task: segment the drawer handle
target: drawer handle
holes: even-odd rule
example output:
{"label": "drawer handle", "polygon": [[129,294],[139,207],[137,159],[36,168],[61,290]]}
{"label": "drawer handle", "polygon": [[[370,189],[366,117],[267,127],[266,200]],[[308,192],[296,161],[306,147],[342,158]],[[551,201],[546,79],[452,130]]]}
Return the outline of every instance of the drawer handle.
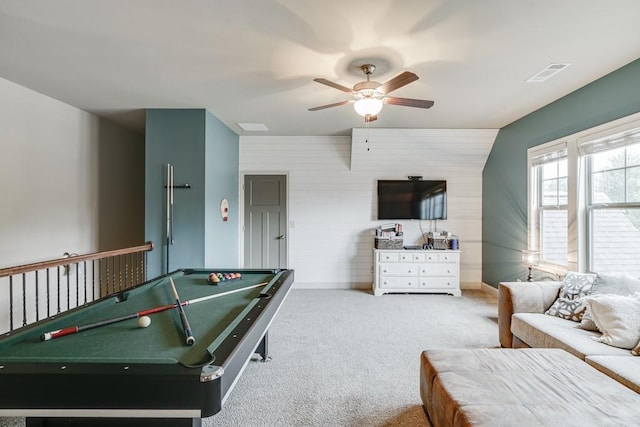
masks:
{"label": "drawer handle", "polygon": [[408,286],[412,286],[412,282],[408,282]]}
{"label": "drawer handle", "polygon": [[385,269],[384,268],[383,273],[387,273],[387,270]]}
{"label": "drawer handle", "polygon": [[451,273],[451,270],[447,270],[447,273]]}
{"label": "drawer handle", "polygon": [[409,270],[408,269],[408,273],[411,273],[413,271]]}

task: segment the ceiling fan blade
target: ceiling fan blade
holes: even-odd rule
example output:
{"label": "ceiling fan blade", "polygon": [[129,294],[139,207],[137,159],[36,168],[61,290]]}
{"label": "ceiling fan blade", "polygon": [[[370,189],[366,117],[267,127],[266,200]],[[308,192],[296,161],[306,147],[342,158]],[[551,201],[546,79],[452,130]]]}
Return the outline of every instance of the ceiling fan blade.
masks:
{"label": "ceiling fan blade", "polygon": [[389,97],[384,98],[384,103],[394,105],[422,108],[429,108],[434,105],[434,101],[428,100],[413,99],[407,98]]}
{"label": "ceiling fan blade", "polygon": [[391,92],[412,82],[419,79],[417,75],[408,71],[406,71],[399,74],[383,84],[377,88],[378,91],[385,94]]}
{"label": "ceiling fan blade", "polygon": [[351,89],[339,84],[328,80],[323,78],[317,78],[312,81],[314,81],[328,86],[342,91],[347,93],[351,93],[354,91]]}
{"label": "ceiling fan blade", "polygon": [[376,120],[377,120],[377,115],[374,115],[368,114],[366,115],[365,116],[365,122],[367,123],[372,122]]}
{"label": "ceiling fan blade", "polygon": [[331,104],[320,106],[312,108],[309,108],[308,111],[316,111],[329,108],[340,106],[346,104],[354,102],[351,100],[345,100],[347,101],[343,101]]}

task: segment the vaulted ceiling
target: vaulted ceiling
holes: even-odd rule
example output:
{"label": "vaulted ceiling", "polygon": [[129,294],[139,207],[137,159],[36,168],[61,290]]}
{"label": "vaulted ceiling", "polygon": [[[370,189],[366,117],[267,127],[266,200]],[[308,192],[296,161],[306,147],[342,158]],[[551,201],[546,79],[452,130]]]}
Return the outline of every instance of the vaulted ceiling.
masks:
{"label": "vaulted ceiling", "polygon": [[[637,21],[640,14],[640,1],[528,0],[366,0],[184,0],[0,0],[0,77],[95,114],[108,117],[134,129],[143,129],[145,108],[206,108],[239,135],[255,134],[241,130],[236,123],[265,123],[269,135],[348,135],[352,128],[366,126],[350,105],[312,112],[308,108],[349,99],[351,95],[312,81],[321,77],[349,87],[364,79],[359,64],[372,63],[378,67],[373,79],[382,82],[407,69],[417,74],[420,79],[393,92],[395,96],[433,100],[436,104],[428,110],[386,104],[372,128],[499,128],[635,60],[640,57],[640,34]],[[554,62],[572,64],[543,83],[525,83],[527,79]]]}

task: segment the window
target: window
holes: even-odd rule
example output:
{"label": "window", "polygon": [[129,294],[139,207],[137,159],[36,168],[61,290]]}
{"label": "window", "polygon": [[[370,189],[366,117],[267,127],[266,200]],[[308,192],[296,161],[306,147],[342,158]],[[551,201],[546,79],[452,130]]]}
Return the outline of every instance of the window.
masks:
{"label": "window", "polygon": [[588,248],[587,268],[592,271],[604,273],[618,273],[623,272],[640,277],[640,266],[637,261],[640,250],[640,129],[633,130],[594,140],[583,142],[580,147],[587,159],[587,228]]}
{"label": "window", "polygon": [[531,241],[535,242],[531,247],[539,251],[540,264],[553,269],[566,269],[567,263],[568,243],[568,184],[567,153],[566,144],[559,147],[553,147],[535,155],[531,161],[532,167],[532,183],[535,187],[534,196],[532,200],[533,214],[535,218],[532,231],[535,235]]}
{"label": "window", "polygon": [[598,273],[626,273],[640,278],[640,263],[637,258],[640,251],[640,113],[531,148],[528,152],[529,179],[528,200],[528,244],[526,249],[540,252],[540,262],[539,269],[557,273],[568,270],[587,271]]}

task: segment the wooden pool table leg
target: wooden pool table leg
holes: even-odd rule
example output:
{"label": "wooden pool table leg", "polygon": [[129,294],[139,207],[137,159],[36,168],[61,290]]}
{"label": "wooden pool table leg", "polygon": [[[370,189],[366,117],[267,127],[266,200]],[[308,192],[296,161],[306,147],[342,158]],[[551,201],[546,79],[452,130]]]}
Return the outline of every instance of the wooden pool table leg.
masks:
{"label": "wooden pool table leg", "polygon": [[261,357],[261,362],[267,362],[271,360],[271,359],[268,355],[268,331],[267,331],[258,345],[254,353],[258,353]]}

